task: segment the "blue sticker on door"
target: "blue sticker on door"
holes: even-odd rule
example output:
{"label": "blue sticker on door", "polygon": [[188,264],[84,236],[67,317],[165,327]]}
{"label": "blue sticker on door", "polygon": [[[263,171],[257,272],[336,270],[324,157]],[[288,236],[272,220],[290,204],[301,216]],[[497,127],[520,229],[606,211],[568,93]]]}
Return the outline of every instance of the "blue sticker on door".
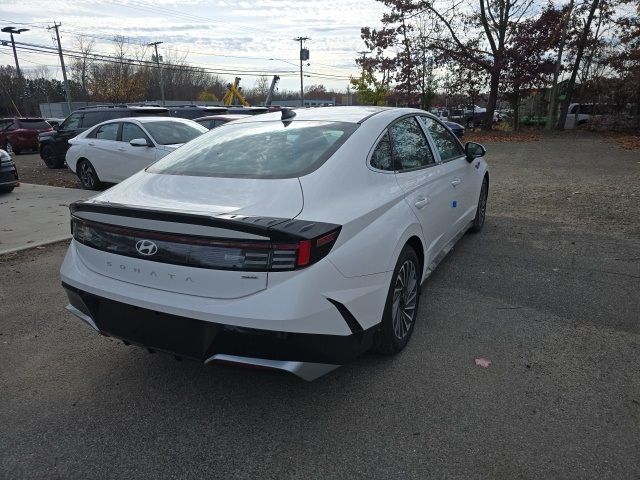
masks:
{"label": "blue sticker on door", "polygon": [[457,206],[457,202],[458,201],[454,200],[452,202],[452,208],[456,208]]}

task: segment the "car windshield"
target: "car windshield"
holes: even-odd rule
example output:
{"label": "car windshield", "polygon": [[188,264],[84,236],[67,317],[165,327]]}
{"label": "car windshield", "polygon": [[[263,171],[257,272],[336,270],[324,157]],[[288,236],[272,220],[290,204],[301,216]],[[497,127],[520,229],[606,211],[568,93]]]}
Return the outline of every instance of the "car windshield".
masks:
{"label": "car windshield", "polygon": [[47,121],[37,119],[39,120],[20,120],[19,122],[21,128],[26,129],[33,130],[37,130],[50,129],[51,125],[46,122]]}
{"label": "car windshield", "polygon": [[163,145],[180,144],[188,142],[209,130],[197,124],[192,125],[175,121],[155,121],[153,122],[145,122],[144,126],[158,144]]}
{"label": "car windshield", "polygon": [[357,128],[357,124],[337,122],[305,121],[289,122],[272,121],[236,124],[231,122],[221,129],[216,129],[164,158],[149,168],[148,172],[179,175],[254,178],[290,178],[304,175],[316,169],[336,151]]}

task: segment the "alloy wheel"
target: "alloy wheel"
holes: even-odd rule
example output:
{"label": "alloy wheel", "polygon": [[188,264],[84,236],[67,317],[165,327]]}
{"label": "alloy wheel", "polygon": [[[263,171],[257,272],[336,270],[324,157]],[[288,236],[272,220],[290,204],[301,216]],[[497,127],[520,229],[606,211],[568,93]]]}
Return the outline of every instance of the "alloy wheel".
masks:
{"label": "alloy wheel", "polygon": [[410,330],[416,315],[416,310],[418,289],[417,270],[415,263],[410,260],[406,260],[400,268],[396,277],[393,295],[392,314],[392,324],[395,336],[400,340],[404,339]]}
{"label": "alloy wheel", "polygon": [[14,155],[14,151],[12,146],[11,143],[7,143],[5,147],[5,151],[10,155]]}
{"label": "alloy wheel", "polygon": [[84,187],[88,189],[93,189],[95,185],[95,179],[93,169],[88,162],[82,162],[80,166],[80,179]]}

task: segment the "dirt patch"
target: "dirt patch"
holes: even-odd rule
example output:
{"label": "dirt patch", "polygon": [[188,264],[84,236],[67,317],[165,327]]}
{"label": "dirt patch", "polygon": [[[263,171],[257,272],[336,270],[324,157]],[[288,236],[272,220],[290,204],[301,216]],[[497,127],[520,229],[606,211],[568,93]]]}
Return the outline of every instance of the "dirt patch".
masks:
{"label": "dirt patch", "polygon": [[38,154],[22,154],[14,157],[15,162],[18,170],[20,182],[69,188],[82,188],[78,177],[70,171],[67,167],[60,169],[48,169],[41,159]]}

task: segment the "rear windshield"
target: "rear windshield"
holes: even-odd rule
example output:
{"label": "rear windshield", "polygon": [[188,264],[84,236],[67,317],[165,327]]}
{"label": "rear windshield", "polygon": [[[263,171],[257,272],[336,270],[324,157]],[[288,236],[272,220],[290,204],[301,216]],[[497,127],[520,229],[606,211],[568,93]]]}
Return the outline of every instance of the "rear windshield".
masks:
{"label": "rear windshield", "polygon": [[152,122],[145,122],[144,126],[158,144],[163,145],[180,144],[188,142],[209,130],[197,124],[190,125],[176,121],[154,121]]}
{"label": "rear windshield", "polygon": [[43,120],[19,120],[20,127],[24,129],[39,130],[46,129],[50,129],[52,126]]}
{"label": "rear windshield", "polygon": [[347,139],[357,129],[357,124],[337,122],[303,121],[286,122],[273,121],[236,124],[228,123],[224,128],[216,129],[165,157],[148,169],[148,172],[179,175],[252,178],[290,178],[304,175],[316,169],[330,157]]}

